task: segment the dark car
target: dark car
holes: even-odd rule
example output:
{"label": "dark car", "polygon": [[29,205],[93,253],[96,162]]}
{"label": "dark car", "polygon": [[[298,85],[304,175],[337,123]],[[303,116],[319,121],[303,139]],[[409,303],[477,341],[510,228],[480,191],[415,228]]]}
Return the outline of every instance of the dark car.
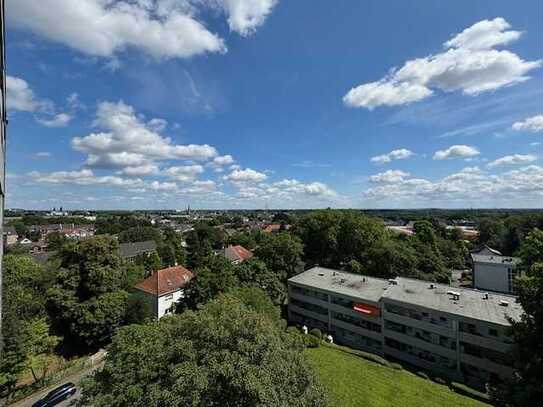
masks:
{"label": "dark car", "polygon": [[32,405],[32,407],[46,407],[55,406],[61,402],[71,397],[76,393],[77,389],[73,383],[66,383],[56,388],[50,392],[44,397]]}

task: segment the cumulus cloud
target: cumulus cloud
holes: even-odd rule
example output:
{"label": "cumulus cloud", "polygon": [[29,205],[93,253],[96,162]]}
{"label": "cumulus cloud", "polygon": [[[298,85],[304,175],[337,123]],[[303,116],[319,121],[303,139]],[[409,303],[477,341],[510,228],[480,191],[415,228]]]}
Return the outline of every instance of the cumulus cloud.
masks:
{"label": "cumulus cloud", "polygon": [[503,18],[480,21],[444,43],[445,51],[426,57],[407,61],[400,69],[394,69],[386,76],[379,81],[366,83],[351,89],[343,98],[345,105],[352,107],[362,107],[370,110],[379,106],[387,106],[404,105],[430,97],[436,89],[445,92],[460,91],[467,95],[475,95],[524,81],[528,79],[527,73],[541,66],[541,61],[524,61],[516,54],[507,50],[497,50],[496,47],[506,45],[520,37],[521,32],[509,30],[510,26]]}
{"label": "cumulus cloud", "polygon": [[109,58],[108,69],[118,69],[121,63],[116,55],[129,48],[137,49],[156,59],[186,58],[207,53],[223,53],[228,51],[223,39],[209,30],[201,19],[206,13],[206,9],[217,10],[226,17],[231,30],[247,37],[263,24],[278,0],[186,0],[182,1],[166,0],[79,0],[75,3],[71,0],[50,0],[46,1],[16,0],[8,9],[8,18],[13,25],[33,32],[49,40],[63,44],[89,55]]}
{"label": "cumulus cloud", "polygon": [[67,100],[67,104],[72,113],[56,113],[57,108],[52,101],[38,97],[27,82],[23,79],[18,77],[8,75],[6,78],[7,94],[6,92],[7,104],[7,108],[12,111],[19,111],[33,113],[37,114],[36,121],[46,127],[65,127],[73,119],[73,112],[79,108],[79,105],[74,104],[75,100],[72,94]]}
{"label": "cumulus cloud", "polygon": [[166,169],[163,173],[167,176],[177,181],[182,182],[189,182],[195,180],[198,176],[204,172],[204,168],[200,165],[189,165],[187,166],[176,166]]}
{"label": "cumulus cloud", "polygon": [[103,102],[99,104],[94,125],[103,130],[83,137],[75,137],[72,141],[72,147],[77,151],[88,154],[86,166],[96,168],[106,168],[137,167],[155,165],[154,160],[206,160],[218,156],[215,148],[206,144],[202,145],[175,145],[170,138],[161,136],[156,130],[156,126],[149,127],[148,123],[144,123],[141,118],[137,115],[132,107],[121,101],[117,103]]}
{"label": "cumulus cloud", "polygon": [[454,145],[444,150],[440,150],[436,151],[433,157],[434,160],[442,160],[458,158],[467,158],[476,156],[481,153],[474,147],[466,145]]}
{"label": "cumulus cloud", "polygon": [[512,155],[508,155],[495,160],[487,164],[489,168],[507,165],[521,165],[525,164],[530,163],[537,160],[537,156],[530,154],[523,155],[521,154],[516,154]]}
{"label": "cumulus cloud", "polygon": [[525,121],[516,122],[512,125],[512,129],[518,131],[539,132],[543,132],[543,115],[537,115],[523,120]]}
{"label": "cumulus cloud", "polygon": [[116,176],[97,176],[89,169],[83,169],[79,171],[59,171],[46,174],[42,174],[38,172],[33,172],[28,174],[38,182],[54,184],[65,184],[88,185],[103,185],[117,187],[124,187],[135,188],[143,185],[143,181],[140,179],[126,179]]}
{"label": "cumulus cloud", "polygon": [[411,174],[400,170],[387,170],[387,171],[370,176],[370,181],[376,183],[396,183],[402,181]]}
{"label": "cumulus cloud", "polygon": [[212,33],[192,15],[190,9],[184,6],[182,2],[147,1],[79,0],[75,3],[71,0],[50,0],[46,2],[30,0],[17,0],[8,8],[8,18],[16,26],[27,29],[50,40],[64,44],[89,55],[105,57],[112,57],[117,53],[127,48],[136,48],[155,58],[184,58],[204,53],[225,52],[226,48],[222,39]]}
{"label": "cumulus cloud", "polygon": [[145,165],[133,166],[128,166],[117,172],[119,174],[130,176],[147,176],[154,175],[158,174],[159,170],[158,166],[151,164],[143,164]]}
{"label": "cumulus cloud", "polygon": [[235,169],[229,174],[223,177],[226,180],[239,183],[239,182],[244,183],[251,183],[262,182],[268,178],[266,174],[259,172],[249,168],[243,170],[239,169]]}
{"label": "cumulus cloud", "polygon": [[543,193],[543,167],[531,165],[497,175],[487,173],[476,167],[469,167],[438,180],[434,181],[421,178],[405,178],[398,182],[391,184],[385,184],[370,188],[363,192],[363,197],[375,201],[383,201],[389,205],[393,202],[401,205],[420,206],[432,205],[438,202],[457,202],[464,203],[472,200],[479,202],[498,202],[506,200],[518,201],[521,197],[526,200],[531,199],[540,200]]}
{"label": "cumulus cloud", "polygon": [[403,148],[401,149],[397,149],[385,154],[373,157],[369,160],[373,163],[381,164],[388,163],[394,160],[406,159],[415,154],[407,149]]}

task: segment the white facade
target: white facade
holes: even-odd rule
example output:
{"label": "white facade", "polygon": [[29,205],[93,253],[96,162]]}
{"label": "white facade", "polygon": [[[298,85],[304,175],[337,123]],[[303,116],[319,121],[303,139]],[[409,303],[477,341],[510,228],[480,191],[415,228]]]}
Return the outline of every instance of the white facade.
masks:
{"label": "white facade", "polygon": [[184,297],[184,291],[185,290],[181,289],[174,292],[167,294],[161,296],[157,298],[157,311],[155,314],[158,319],[165,315],[175,312],[175,307],[177,302]]}
{"label": "white facade", "polygon": [[495,263],[479,262],[475,261],[473,267],[473,280],[474,288],[485,290],[507,293],[514,293],[513,280],[516,275],[515,266],[511,263]]}

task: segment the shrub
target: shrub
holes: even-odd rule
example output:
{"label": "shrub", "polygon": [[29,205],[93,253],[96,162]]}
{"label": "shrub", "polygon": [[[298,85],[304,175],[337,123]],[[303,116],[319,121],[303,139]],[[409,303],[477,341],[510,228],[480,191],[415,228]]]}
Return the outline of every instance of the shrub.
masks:
{"label": "shrub", "polygon": [[309,331],[309,334],[314,336],[318,338],[320,341],[322,338],[322,332],[318,329],[314,328]]}
{"label": "shrub", "polygon": [[299,333],[299,330],[294,326],[290,326],[286,328],[286,332],[289,333],[293,334],[298,333]]}
{"label": "shrub", "polygon": [[435,376],[432,376],[431,380],[435,382],[436,383],[443,385],[448,385],[448,382],[444,378]]}
{"label": "shrub", "polygon": [[429,377],[425,372],[417,371],[416,374],[418,376],[421,378],[425,379],[429,379]]}
{"label": "shrub", "polygon": [[278,323],[281,330],[286,330],[288,326],[288,324],[286,320],[284,319],[280,319]]}
{"label": "shrub", "polygon": [[484,393],[460,383],[454,382],[450,382],[450,388],[457,393],[470,397],[482,402],[487,403],[490,401],[490,397],[488,394]]}
{"label": "shrub", "polygon": [[311,348],[317,348],[320,346],[321,342],[321,340],[315,336],[313,335],[304,335],[304,343],[306,347]]}
{"label": "shrub", "polygon": [[397,370],[403,370],[403,368],[401,364],[395,363],[389,363],[389,366],[394,369]]}

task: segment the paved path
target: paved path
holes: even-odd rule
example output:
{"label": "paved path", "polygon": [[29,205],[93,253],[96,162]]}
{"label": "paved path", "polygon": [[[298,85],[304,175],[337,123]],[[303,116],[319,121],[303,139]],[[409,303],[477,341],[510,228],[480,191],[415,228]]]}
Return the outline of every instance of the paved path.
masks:
{"label": "paved path", "polygon": [[69,382],[73,383],[78,387],[77,391],[71,399],[64,401],[57,405],[59,407],[66,407],[74,404],[81,396],[78,384],[83,378],[87,376],[93,372],[97,369],[103,366],[103,363],[99,363],[95,365],[73,374],[64,378],[60,381],[51,385],[46,388],[42,389],[28,397],[14,404],[10,405],[10,407],[31,407],[33,403],[34,403],[47,394],[48,392],[62,384]]}

